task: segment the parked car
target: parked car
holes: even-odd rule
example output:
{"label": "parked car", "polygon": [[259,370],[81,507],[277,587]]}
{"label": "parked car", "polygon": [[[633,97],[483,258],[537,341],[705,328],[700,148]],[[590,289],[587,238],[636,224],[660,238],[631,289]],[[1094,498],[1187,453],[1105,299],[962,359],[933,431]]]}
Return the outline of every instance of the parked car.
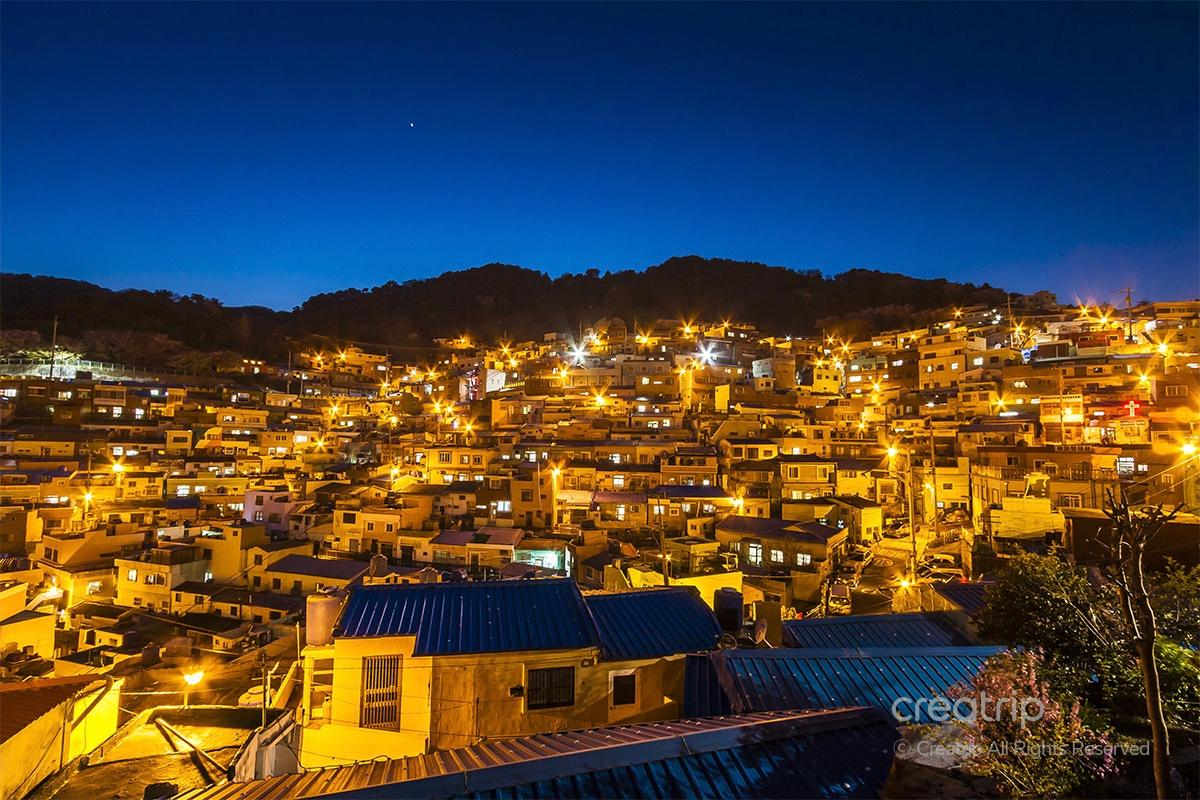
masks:
{"label": "parked car", "polygon": [[922,559],[922,564],[928,564],[932,566],[948,567],[958,569],[958,562],[956,558],[950,555],[942,553],[926,553]]}
{"label": "parked car", "polygon": [[835,576],[835,581],[842,583],[852,588],[856,588],[859,584],[860,578],[859,570],[849,564],[844,564]]}
{"label": "parked car", "polygon": [[851,587],[843,583],[836,582],[830,586],[828,605],[830,615],[846,615],[851,613]]}
{"label": "parked car", "polygon": [[962,579],[962,574],[960,569],[937,565],[923,564],[917,568],[917,574],[918,578],[926,582],[943,583]]}

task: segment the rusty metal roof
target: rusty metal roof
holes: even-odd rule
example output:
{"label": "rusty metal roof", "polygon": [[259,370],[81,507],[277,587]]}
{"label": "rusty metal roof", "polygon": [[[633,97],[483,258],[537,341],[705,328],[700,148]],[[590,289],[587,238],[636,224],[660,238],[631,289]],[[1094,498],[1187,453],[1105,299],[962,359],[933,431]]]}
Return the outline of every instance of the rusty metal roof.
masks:
{"label": "rusty metal roof", "polygon": [[330,768],[245,783],[233,783],[184,793],[177,800],[280,800],[284,798],[599,797],[877,797],[890,768],[898,732],[885,716],[875,709],[853,708],[804,712],[775,712],[572,731],[493,741],[466,748],[412,757]]}
{"label": "rusty metal roof", "polygon": [[84,692],[94,684],[104,684],[106,679],[92,675],[82,675],[57,678],[47,678],[11,683],[0,683],[0,744],[7,741],[29,725],[75,695]]}

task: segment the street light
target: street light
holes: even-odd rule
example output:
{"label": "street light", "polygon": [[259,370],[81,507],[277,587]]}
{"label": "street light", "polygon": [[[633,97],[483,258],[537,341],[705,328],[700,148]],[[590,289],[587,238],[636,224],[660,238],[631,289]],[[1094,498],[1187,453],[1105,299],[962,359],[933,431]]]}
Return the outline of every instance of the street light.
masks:
{"label": "street light", "polygon": [[184,693],[184,707],[188,709],[190,701],[190,688],[198,684],[203,679],[204,675],[203,670],[195,670],[195,671],[184,673],[183,678],[185,684]]}

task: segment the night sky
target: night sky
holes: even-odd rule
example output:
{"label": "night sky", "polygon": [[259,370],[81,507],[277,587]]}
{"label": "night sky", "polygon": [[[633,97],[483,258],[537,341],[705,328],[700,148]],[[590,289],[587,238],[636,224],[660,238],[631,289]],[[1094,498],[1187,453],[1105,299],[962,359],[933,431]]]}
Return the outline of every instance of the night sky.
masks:
{"label": "night sky", "polygon": [[4,4],[2,13],[0,184],[3,269],[86,279],[112,288],[159,288],[287,309],[315,292],[421,277],[495,261],[558,272],[645,267],[673,255],[701,254],[834,272],[861,267],[990,283],[1023,292],[1049,287],[1064,299],[1112,299],[1127,282],[1141,298],[1200,296],[1198,216],[1198,4],[692,5],[117,4]]}

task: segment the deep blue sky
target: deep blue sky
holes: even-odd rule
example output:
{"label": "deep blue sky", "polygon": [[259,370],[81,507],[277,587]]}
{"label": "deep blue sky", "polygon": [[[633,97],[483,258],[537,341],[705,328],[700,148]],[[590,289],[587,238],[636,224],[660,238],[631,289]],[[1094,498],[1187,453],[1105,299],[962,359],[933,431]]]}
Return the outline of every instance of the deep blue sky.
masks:
{"label": "deep blue sky", "polygon": [[1139,297],[1198,296],[1198,29],[1198,4],[692,5],[116,4],[4,4],[2,14],[0,185],[3,270],[83,278],[105,285],[199,292],[231,302],[289,307],[315,292],[420,277],[497,260],[557,272],[648,266],[672,255],[696,253],[836,272],[856,265],[1104,300],[1129,282]]}

